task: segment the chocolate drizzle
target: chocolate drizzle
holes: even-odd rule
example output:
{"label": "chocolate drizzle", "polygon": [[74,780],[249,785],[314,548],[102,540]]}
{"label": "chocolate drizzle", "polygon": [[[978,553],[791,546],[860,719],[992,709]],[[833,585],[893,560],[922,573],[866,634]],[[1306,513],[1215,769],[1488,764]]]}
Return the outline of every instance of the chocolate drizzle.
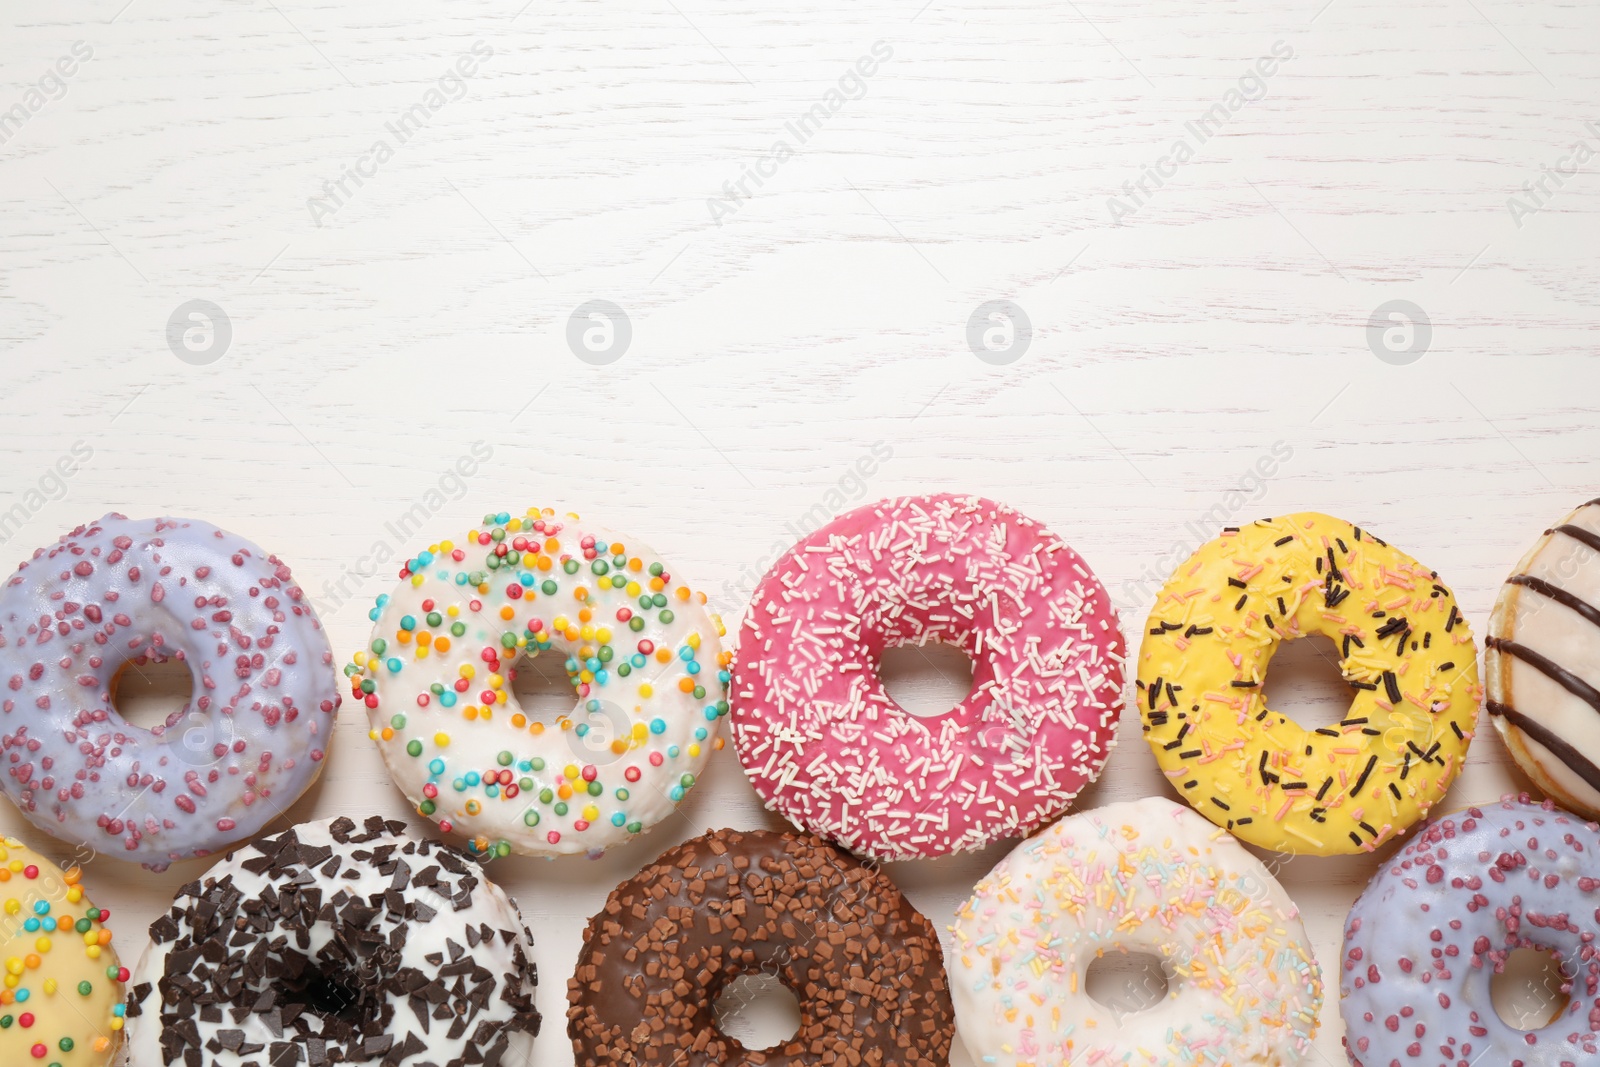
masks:
{"label": "chocolate drizzle", "polygon": [[1595,709],[1600,712],[1600,691],[1591,686],[1581,678],[1542,654],[1514,641],[1490,636],[1485,642],[1486,647],[1509,655],[1528,664]]}
{"label": "chocolate drizzle", "polygon": [[[568,1031],[579,1067],[602,1065],[837,1065],[841,1067],[945,1067],[955,1027],[940,945],[932,927],[882,872],[808,834],[721,830],[672,848],[637,876],[620,884],[588,926],[575,975],[568,983]],[[732,979],[751,972],[775,975],[800,1001],[801,1024],[794,1037],[769,1050],[748,1049],[716,1027],[715,1000]]]}
{"label": "chocolate drizzle", "polygon": [[1600,609],[1564,589],[1532,575],[1518,574],[1508,578],[1506,583],[1526,588],[1568,608],[1596,627],[1600,629]]}
{"label": "chocolate drizzle", "polygon": [[1553,531],[1565,534],[1595,550],[1600,552],[1600,536],[1590,530],[1571,524],[1562,524],[1555,527]]}
{"label": "chocolate drizzle", "polygon": [[1549,751],[1594,789],[1600,792],[1600,769],[1577,749],[1537,721],[1523,714],[1509,705],[1491,700],[1486,705],[1490,714],[1502,717]]}
{"label": "chocolate drizzle", "polygon": [[[151,925],[152,941],[166,950],[159,979],[134,986],[126,1013],[136,1027],[148,1012],[159,1018],[162,1064],[190,1067],[246,1063],[284,1067],[363,1063],[381,1067],[498,1067],[514,1033],[537,1034],[541,1020],[534,1004],[535,967],[522,948],[532,941],[525,928],[498,930],[467,914],[482,883],[477,865],[465,854],[441,843],[407,837],[404,823],[372,816],[360,826],[346,817],[327,824],[334,846],[303,841],[295,829],[258,843],[216,868],[226,873],[184,885],[171,909]],[[511,972],[496,973],[488,956],[469,951],[492,939],[510,947]],[[434,922],[461,929],[430,937],[448,952],[427,953],[417,931]],[[266,880],[266,886],[248,893],[234,881],[242,873]],[[460,1053],[439,1065],[439,1045],[448,1040]]]}
{"label": "chocolate drizzle", "polygon": [[[1600,551],[1600,534],[1571,521],[1597,502],[1590,502],[1547,531],[1544,541],[1525,559],[1518,572],[1508,578],[1495,613],[1497,631],[1485,640],[1489,652],[1517,660],[1547,678],[1576,699],[1574,704],[1554,697],[1528,714],[1513,707],[1509,664],[1498,667],[1490,659],[1488,711],[1500,719],[1502,733],[1513,727],[1538,744],[1593,790],[1600,793],[1600,769],[1594,757],[1563,737],[1583,721],[1583,706],[1600,713],[1600,689],[1532,645],[1541,645],[1554,651],[1575,646],[1552,642],[1558,633],[1572,633],[1571,641],[1580,639],[1574,630],[1594,630],[1581,639],[1591,645],[1600,638],[1600,607],[1551,579],[1572,577],[1567,565],[1575,560],[1585,567],[1594,567],[1594,556],[1562,548],[1557,563],[1541,562],[1540,554],[1549,551],[1554,535],[1563,535],[1590,550]],[[1524,605],[1511,591],[1512,587],[1566,608],[1578,621],[1551,615],[1543,630],[1528,621],[1539,612],[1539,600]],[[1560,795],[1563,804],[1583,808],[1589,803],[1582,798]],[[1521,762],[1537,765],[1539,761],[1513,749]],[[1542,570],[1548,577],[1529,572]]]}

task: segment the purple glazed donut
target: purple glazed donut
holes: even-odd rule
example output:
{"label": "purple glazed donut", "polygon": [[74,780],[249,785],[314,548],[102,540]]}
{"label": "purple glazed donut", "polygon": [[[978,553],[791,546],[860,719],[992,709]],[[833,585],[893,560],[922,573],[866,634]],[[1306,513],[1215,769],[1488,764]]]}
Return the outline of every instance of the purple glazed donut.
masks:
{"label": "purple glazed donut", "polygon": [[[1472,1064],[1501,1067],[1578,1067],[1600,1062],[1600,957],[1595,941],[1600,928],[1600,826],[1523,796],[1433,820],[1375,876],[1350,913],[1344,939],[1340,1009],[1346,1028],[1345,1047],[1356,1067],[1455,1067]],[[1569,999],[1564,1011],[1544,1028],[1524,1032],[1504,1023],[1491,1002],[1491,980],[1514,950],[1540,948],[1559,957]]]}
{"label": "purple glazed donut", "polygon": [[[329,641],[286,565],[253,544],[202,521],[170,518],[133,520],[113,513],[35,552],[0,589],[0,787],[41,831],[159,869],[176,860],[213,853],[255,834],[303,793],[319,774],[341,697]],[[193,677],[192,699],[152,730],[129,724],[111,704],[112,682],[125,663],[185,661]]]}

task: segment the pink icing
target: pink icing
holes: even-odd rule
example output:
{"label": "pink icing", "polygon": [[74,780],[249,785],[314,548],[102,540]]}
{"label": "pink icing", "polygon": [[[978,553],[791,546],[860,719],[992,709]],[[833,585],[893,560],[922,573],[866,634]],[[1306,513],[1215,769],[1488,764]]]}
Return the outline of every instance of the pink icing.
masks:
{"label": "pink icing", "polygon": [[[741,629],[730,694],[736,747],[747,774],[769,808],[856,851],[882,858],[938,855],[978,848],[1000,837],[1022,835],[1059,815],[1102,768],[1113,744],[1123,688],[1124,643],[1108,596],[1083,559],[1043,526],[1016,511],[982,498],[936,495],[882,501],[845,514],[813,533],[780,558],[758,586]],[[901,709],[885,691],[875,665],[885,647],[937,641],[960,647],[974,660],[973,688],[957,706],[937,717],[919,718]]]}

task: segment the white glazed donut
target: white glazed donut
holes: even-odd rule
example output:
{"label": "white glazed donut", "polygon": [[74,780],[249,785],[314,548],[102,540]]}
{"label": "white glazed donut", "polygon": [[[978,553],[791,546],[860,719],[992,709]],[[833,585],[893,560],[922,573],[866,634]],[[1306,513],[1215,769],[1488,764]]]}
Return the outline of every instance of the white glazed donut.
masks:
{"label": "white glazed donut", "polygon": [[374,816],[359,825],[349,817],[301,825],[233,853],[198,880],[183,887],[173,905],[150,928],[152,942],[132,979],[125,1027],[131,1067],[230,1067],[364,1063],[394,1067],[524,1067],[539,1027],[532,939],[515,905],[464,852],[436,841],[410,837],[403,823]]}
{"label": "white glazed donut", "polygon": [[1490,717],[1522,770],[1550,797],[1562,806],[1592,819],[1600,819],[1600,644],[1600,500],[1590,500],[1545,532],[1502,586],[1490,620],[1483,665]]}
{"label": "white glazed donut", "polygon": [[[467,838],[475,854],[595,854],[638,835],[669,814],[693,786],[713,750],[723,745],[718,729],[727,712],[727,660],[721,648],[722,625],[646,546],[548,510],[530,509],[524,517],[491,513],[459,543],[444,540],[406,561],[398,588],[378,598],[371,641],[345,670],[396,783],[422,815]],[[552,650],[564,657],[578,706],[551,729],[523,713],[511,688],[520,660]]]}
{"label": "white glazed donut", "polygon": [[[974,1060],[988,1067],[1065,1064],[1169,1065],[1173,1064],[1294,1065],[1309,1061],[1322,997],[1321,975],[1297,910],[1273,876],[1232,837],[1191,810],[1163,798],[1146,798],[1069,816],[1022,843],[977,885],[974,896],[958,911],[949,961],[958,1030]],[[1112,951],[1152,953],[1162,958],[1169,986],[1165,1000],[1149,1010],[1121,1017],[1089,997],[1085,987],[1086,968],[1098,957]]]}

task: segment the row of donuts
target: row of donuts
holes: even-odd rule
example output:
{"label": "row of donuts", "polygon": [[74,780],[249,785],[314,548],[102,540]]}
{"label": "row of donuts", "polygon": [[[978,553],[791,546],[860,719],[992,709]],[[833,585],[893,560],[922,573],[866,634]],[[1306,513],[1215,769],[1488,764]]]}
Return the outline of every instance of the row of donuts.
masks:
{"label": "row of donuts", "polygon": [[[1150,798],[1068,816],[1027,839],[987,875],[956,914],[949,965],[934,930],[881,869],[806,832],[718,830],[673,847],[614,889],[588,926],[568,991],[567,1032],[578,1064],[946,1064],[957,1033],[976,1062],[1019,1067],[1048,1063],[1296,1065],[1311,1062],[1322,997],[1322,975],[1294,905],[1269,871],[1236,840],[1171,800]],[[0,841],[7,929],[5,986],[0,992],[0,1047],[7,1063],[99,1067],[122,1055],[132,1067],[250,1067],[367,1062],[406,1067],[530,1064],[539,1027],[533,937],[517,906],[464,850],[409,834],[404,823],[376,816],[302,824],[237,850],[179,893],[150,929],[151,942],[132,975],[118,960],[103,911],[86,899],[76,867],[62,872],[12,838]],[[1503,1063],[1576,1067],[1600,1054],[1600,962],[1595,955],[1598,827],[1522,797],[1434,820],[1377,874],[1349,914],[1341,960],[1341,1009],[1351,1063]],[[1526,1032],[1507,1025],[1493,1008],[1489,982],[1514,950],[1531,946],[1560,954],[1570,1002],[1546,1028]],[[718,1025],[717,999],[735,978],[771,974],[798,996],[800,1023],[794,1035],[765,1050],[747,1048]],[[1088,965],[1108,953],[1143,950],[1161,956],[1172,988],[1152,1011],[1120,1015],[1088,994]]]}
{"label": "row of donuts", "polygon": [[[1071,550],[1026,517],[976,498],[930,497],[887,502],[844,516],[779,560],[747,613],[738,662],[720,650],[720,626],[656,558],[547,512],[492,515],[459,546],[442,542],[407,562],[398,593],[379,600],[373,643],[347,671],[392,767],[428,768],[409,796],[446,831],[487,811],[567,821],[528,851],[543,851],[600,824],[635,835],[680,800],[712,747],[730,683],[739,755],[770,807],[870,856],[938,855],[1024,832],[1059,814],[1105,761],[1121,690],[1119,636],[1102,588]],[[1453,779],[1476,717],[1475,657],[1460,613],[1437,577],[1365,532],[1323,516],[1299,515],[1226,532],[1177,571],[1154,610],[1137,681],[1156,756],[1199,811],[1244,838],[1260,822],[1284,850],[1325,851],[1329,820],[1352,842],[1326,851],[1370,849],[1423,815]],[[6,736],[11,778],[77,802],[109,780],[104,769],[136,749],[125,784],[158,797],[182,775],[172,807],[190,815],[232,783],[244,787],[214,830],[231,833],[256,801],[282,791],[297,767],[321,767],[323,746],[283,754],[280,736],[298,720],[320,738],[337,703],[283,681],[316,650],[317,621],[280,562],[205,525],[158,519],[152,532],[84,528],[34,559],[53,615],[0,614],[29,664],[10,678],[14,693],[79,665],[75,683],[91,690],[132,657],[191,656],[186,628],[216,641],[215,657],[241,684],[231,689],[199,647],[196,702],[148,740],[185,728],[141,773],[138,733],[106,706],[82,709],[81,691],[58,693],[89,766],[72,774],[42,730]],[[1583,508],[1532,551],[1507,589],[1538,596],[1514,607],[1490,655],[1491,711],[1539,744],[1543,719],[1516,709],[1552,704],[1582,740],[1579,708],[1529,695],[1544,677],[1584,705],[1593,704],[1554,657],[1582,666],[1583,577],[1594,534]],[[1261,675],[1278,641],[1318,630],[1337,637],[1357,705],[1323,743],[1259,704]],[[975,658],[974,694],[931,732],[888,702],[870,667],[883,646],[937,639],[965,647]],[[500,747],[502,736],[471,724],[544,734],[516,710],[509,683],[519,656],[559,646],[583,703],[540,747]],[[130,852],[184,824],[165,814],[95,819]],[[484,820],[468,846],[482,856],[525,849]],[[384,708],[379,686],[409,670],[410,703]],[[222,555],[242,574],[244,592],[210,584]],[[661,802],[647,820],[627,817],[631,791]],[[240,709],[257,713],[267,732],[247,737],[234,726]],[[102,598],[80,583],[102,568],[113,574]],[[697,702],[705,724],[665,737]],[[743,707],[770,729],[747,746]],[[689,698],[657,715],[655,689]],[[35,647],[57,640],[66,654],[48,665]],[[757,774],[748,753],[765,744],[770,774]],[[1503,660],[1505,701],[1494,693],[1496,656]],[[48,690],[30,703],[43,714],[54,707]],[[560,613],[525,611],[541,595]],[[631,654],[612,631],[640,635]],[[1465,644],[1466,669],[1444,655]],[[1571,751],[1542,748],[1571,769]],[[1326,764],[1320,784],[1304,768]],[[1386,821],[1365,817],[1382,802]],[[678,613],[693,624],[672,633]]]}
{"label": "row of donuts", "polygon": [[[938,495],[882,501],[839,516],[785,553],[762,579],[744,616],[737,652],[724,649],[722,620],[647,546],[549,509],[489,514],[459,541],[443,540],[409,557],[370,613],[374,632],[343,672],[395,781],[417,811],[485,855],[598,853],[652,827],[694,788],[730,717],[739,760],[769,809],[860,854],[879,859],[946,855],[1026,833],[1059,816],[1106,763],[1122,705],[1125,647],[1106,590],[1071,547],[1031,518],[983,498]],[[3,789],[40,830],[157,868],[253,837],[320,774],[341,696],[323,626],[282,560],[202,521],[108,516],[35,553],[0,590]],[[1482,698],[1474,639],[1449,589],[1436,573],[1364,529],[1324,515],[1300,513],[1225,530],[1176,569],[1150,613],[1134,681],[1147,739],[1165,775],[1195,809],[1247,842],[1275,850],[1327,855],[1372,850],[1424,817],[1461,769]],[[1600,814],[1600,508],[1588,504],[1548,531],[1503,588],[1487,644],[1488,708],[1518,761],[1548,795],[1589,816]],[[1308,730],[1266,706],[1261,682],[1279,645],[1314,633],[1331,638],[1354,699],[1337,725]],[[975,661],[971,693],[945,715],[919,719],[896,706],[875,669],[885,647],[935,642],[959,646]],[[151,731],[126,723],[111,696],[120,670],[168,658],[186,662],[194,678],[191,700]],[[578,705],[551,727],[519,706],[513,686],[519,665],[547,652],[561,657]]]}

